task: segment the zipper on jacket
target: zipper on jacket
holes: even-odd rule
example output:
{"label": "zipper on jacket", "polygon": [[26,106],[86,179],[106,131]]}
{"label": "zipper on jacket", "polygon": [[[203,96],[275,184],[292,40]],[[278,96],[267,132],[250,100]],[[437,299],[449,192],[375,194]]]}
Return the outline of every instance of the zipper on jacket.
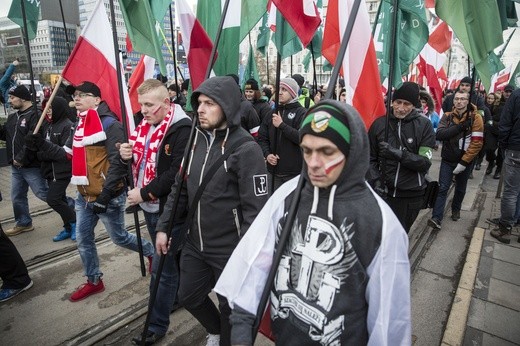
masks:
{"label": "zipper on jacket", "polygon": [[15,130],[12,141],[12,157],[13,163],[14,165],[15,157],[15,141],[17,133],[17,131],[19,124],[19,120],[21,116],[19,112],[17,112],[17,122],[16,120]]}
{"label": "zipper on jacket", "polygon": [[[395,179],[394,184],[394,192],[392,197],[396,197],[397,187],[398,178],[400,169],[400,162],[398,162],[397,167]],[[401,137],[401,121],[400,119],[397,123],[398,127],[398,133],[399,149],[402,150],[402,147],[401,142],[402,144]]]}
{"label": "zipper on jacket", "polygon": [[235,225],[237,230],[238,237],[240,238],[240,224],[238,216],[238,212],[236,208],[232,209],[232,210],[234,218]]}
{"label": "zipper on jacket", "polygon": [[[210,143],[206,136],[203,132],[203,138],[205,139],[207,147],[206,152],[206,153],[201,171],[199,181],[199,187],[203,179],[203,175],[204,171],[207,161],[211,147],[214,141],[214,136]],[[200,203],[200,199],[199,199],[197,207],[197,220],[199,236],[200,246],[201,251],[203,251],[203,244],[201,226],[200,218],[201,214],[200,211],[201,207]]]}

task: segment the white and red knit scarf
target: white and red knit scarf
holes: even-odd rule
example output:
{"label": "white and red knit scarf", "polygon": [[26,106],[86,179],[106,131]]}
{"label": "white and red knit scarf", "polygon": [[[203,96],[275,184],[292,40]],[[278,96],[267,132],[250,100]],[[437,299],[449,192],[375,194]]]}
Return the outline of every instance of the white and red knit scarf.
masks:
{"label": "white and red knit scarf", "polygon": [[[143,183],[143,187],[149,184],[156,176],[156,170],[157,154],[162,141],[171,124],[174,117],[174,111],[175,107],[170,107],[170,110],[163,120],[156,126],[150,137],[148,149],[146,153],[146,160],[144,168]],[[137,182],[139,174],[139,169],[146,152],[146,142],[149,130],[152,126],[143,119],[136,129],[132,133],[129,139],[133,144],[133,162],[132,166],[134,182],[134,186],[137,186]]]}
{"label": "white and red knit scarf", "polygon": [[79,121],[74,134],[72,152],[72,174],[71,183],[77,185],[89,185],[86,158],[85,146],[93,144],[102,141],[106,139],[106,135],[103,129],[102,123],[98,113],[95,109],[90,109],[86,111],[78,114]]}

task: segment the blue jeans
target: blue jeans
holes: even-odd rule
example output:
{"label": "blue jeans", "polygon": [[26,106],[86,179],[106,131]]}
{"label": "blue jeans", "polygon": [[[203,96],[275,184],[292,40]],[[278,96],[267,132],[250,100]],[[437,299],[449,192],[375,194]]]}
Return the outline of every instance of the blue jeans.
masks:
{"label": "blue jeans", "polygon": [[[452,182],[453,172],[457,165],[456,163],[449,163],[443,160],[441,162],[439,176],[439,192],[433,209],[432,216],[440,222],[442,222],[447,198],[447,195]],[[451,211],[460,211],[466,191],[467,184],[473,163],[471,163],[464,171],[456,175],[455,176],[455,189],[451,207]]]}
{"label": "blue jeans", "polygon": [[48,187],[46,180],[42,176],[39,168],[17,168],[13,166],[11,168],[12,171],[11,196],[16,224],[16,226],[27,226],[32,224],[32,219],[30,215],[28,200],[27,196],[29,186],[33,192],[41,201],[46,201],[47,197]]}
{"label": "blue jeans", "polygon": [[[87,202],[82,195],[78,193],[75,204],[76,216],[76,237],[78,250],[81,258],[84,270],[84,274],[90,282],[97,283],[99,279],[103,274],[100,270],[95,238],[94,229],[100,219],[104,225],[107,232],[114,244],[138,252],[137,235],[129,233],[125,228],[124,221],[124,215],[126,196],[126,192],[110,200],[106,213],[95,214],[93,210],[93,202]],[[143,256],[153,256],[154,252],[154,246],[148,241],[143,238]]]}
{"label": "blue jeans", "polygon": [[[150,315],[150,325],[149,330],[158,335],[164,335],[168,330],[170,321],[169,317],[173,307],[177,293],[179,281],[179,276],[178,265],[175,254],[169,251],[166,256],[161,275],[156,297]],[[143,211],[147,227],[154,244],[156,239],[156,227],[160,214]],[[158,269],[161,256],[155,252],[152,265],[152,275],[150,283],[150,293],[152,290],[155,282],[157,270]],[[182,226],[181,224],[174,227],[172,234],[173,240],[177,237]]]}
{"label": "blue jeans", "polygon": [[503,180],[504,188],[501,200],[501,214],[500,221],[508,225],[512,226],[518,221],[518,203],[520,195],[520,151],[506,150],[501,172],[503,176]]}

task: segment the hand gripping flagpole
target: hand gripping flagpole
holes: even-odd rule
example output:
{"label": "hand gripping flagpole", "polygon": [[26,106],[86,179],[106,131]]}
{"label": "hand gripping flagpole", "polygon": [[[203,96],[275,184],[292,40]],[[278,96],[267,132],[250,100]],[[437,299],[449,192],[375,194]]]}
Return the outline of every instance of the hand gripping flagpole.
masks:
{"label": "hand gripping flagpole", "polygon": [[[198,117],[195,115],[192,120],[192,124],[188,141],[184,151],[180,169],[176,179],[178,183],[176,189],[173,202],[173,207],[168,222],[166,231],[167,239],[171,241],[171,235],[173,230],[175,218],[179,202],[181,191],[185,182],[185,176],[191,148],[194,138]],[[150,295],[147,314],[140,342],[142,346],[146,345],[146,336],[148,332],[152,310],[155,303],[164,265],[167,256],[161,253],[159,263]],[[228,8],[230,0],[226,0],[223,8],[218,30],[213,45],[206,73],[206,80],[210,77],[217,50],[218,45]],[[184,238],[185,233],[191,220],[186,220],[184,225],[182,226],[181,233],[176,241],[172,239],[172,248],[168,250],[175,254],[180,244],[180,240]]]}
{"label": "hand gripping flagpole", "polygon": [[[117,37],[117,32],[115,24],[115,14],[113,0],[110,0],[110,9],[112,28],[114,49],[116,66],[116,70],[121,110],[121,115],[124,132],[123,136],[124,142],[128,142],[128,129],[129,129],[124,98],[121,70]],[[141,273],[143,277],[146,276],[145,264],[144,263],[142,240],[140,229],[138,210],[139,209],[135,208],[133,213],[137,239],[138,250],[140,262]],[[128,181],[130,188],[133,188],[134,182],[130,161],[127,166],[128,172]]]}
{"label": "hand gripping flagpole", "polygon": [[[301,174],[291,202],[287,216],[280,234],[273,260],[262,294],[257,310],[255,321],[253,326],[252,335],[253,345],[269,298],[271,290],[282,255],[285,246],[289,237],[295,217],[300,197],[304,182],[303,174]],[[338,78],[339,72],[355,22],[361,1],[362,0],[356,0],[353,5],[345,30],[334,68],[329,83],[324,99],[330,99],[334,85],[334,81]]]}

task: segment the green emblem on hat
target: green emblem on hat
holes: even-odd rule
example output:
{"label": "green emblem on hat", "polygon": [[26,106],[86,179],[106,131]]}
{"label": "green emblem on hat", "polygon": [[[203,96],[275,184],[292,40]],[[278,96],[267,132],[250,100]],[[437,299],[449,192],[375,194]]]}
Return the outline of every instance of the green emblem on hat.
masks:
{"label": "green emblem on hat", "polygon": [[323,132],[324,131],[328,128],[331,115],[328,113],[323,111],[319,111],[313,114],[313,118],[311,122],[311,127],[314,132],[319,133]]}

